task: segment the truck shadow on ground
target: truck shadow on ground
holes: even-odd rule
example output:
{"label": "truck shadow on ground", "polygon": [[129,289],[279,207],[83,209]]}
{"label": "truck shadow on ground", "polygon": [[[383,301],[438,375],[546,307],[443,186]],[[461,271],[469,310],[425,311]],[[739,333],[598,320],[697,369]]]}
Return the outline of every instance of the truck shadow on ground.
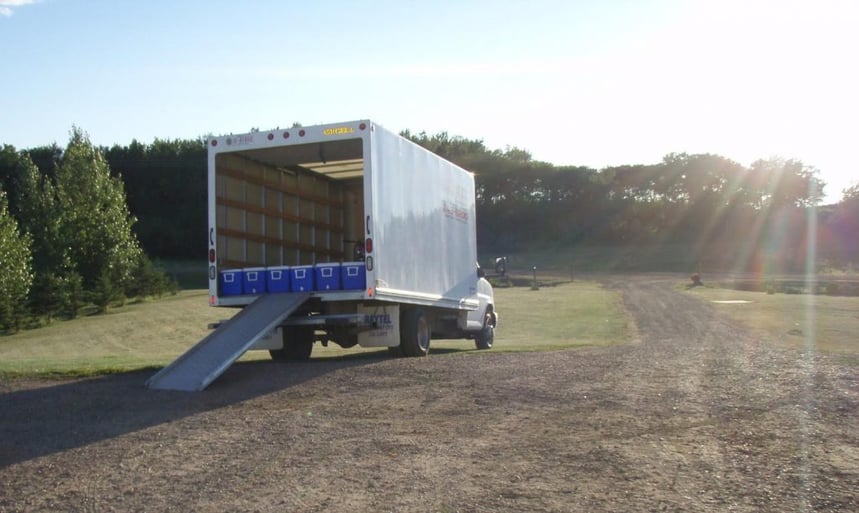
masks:
{"label": "truck shadow on ground", "polygon": [[[156,371],[150,370],[132,372],[14,391],[0,395],[0,468],[52,454],[88,445],[201,413],[218,409],[290,388],[315,378],[353,367],[377,365],[389,360],[383,351],[295,363],[263,361],[241,362],[233,365],[204,392],[159,391],[146,389],[143,383]],[[449,352],[441,349],[435,353]]]}

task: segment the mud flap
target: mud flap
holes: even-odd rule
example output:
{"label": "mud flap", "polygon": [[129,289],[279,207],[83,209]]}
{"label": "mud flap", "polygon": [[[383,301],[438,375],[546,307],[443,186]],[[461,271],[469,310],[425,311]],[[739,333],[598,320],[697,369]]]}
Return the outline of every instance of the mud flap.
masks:
{"label": "mud flap", "polygon": [[358,336],[358,342],[361,347],[396,347],[400,345],[399,324],[399,305],[371,306],[358,305],[358,313],[364,314],[365,318],[365,322],[375,324],[376,328],[372,330],[360,332]]}

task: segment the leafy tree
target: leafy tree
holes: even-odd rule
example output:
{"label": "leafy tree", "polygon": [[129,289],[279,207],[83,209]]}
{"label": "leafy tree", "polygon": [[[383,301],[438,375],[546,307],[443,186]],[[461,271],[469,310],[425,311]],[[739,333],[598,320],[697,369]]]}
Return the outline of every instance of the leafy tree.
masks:
{"label": "leafy tree", "polygon": [[[82,298],[82,284],[79,276],[72,276],[74,267],[70,258],[70,247],[74,244],[62,238],[62,229],[64,218],[57,196],[57,190],[51,178],[40,171],[31,159],[32,151],[22,152],[20,159],[17,192],[18,218],[20,225],[32,238],[34,280],[30,291],[29,306],[32,313],[43,316],[49,324],[56,315],[65,310],[71,316],[77,316],[78,303],[70,304],[70,293]],[[80,291],[75,292],[69,287],[81,287]],[[59,149],[55,154],[60,155]]]}
{"label": "leafy tree", "polygon": [[73,271],[62,278],[62,292],[61,296],[63,301],[63,310],[73,319],[77,317],[81,308],[84,304],[84,299],[85,293],[83,285],[83,279],[79,273]]}
{"label": "leafy tree", "polygon": [[123,291],[114,284],[110,269],[105,268],[99,276],[90,294],[91,301],[98,309],[98,313],[106,313],[111,304],[123,298]]}
{"label": "leafy tree", "polygon": [[152,262],[145,254],[141,254],[136,265],[134,273],[135,279],[131,287],[126,289],[125,293],[128,298],[137,297],[143,298],[151,296],[161,297],[166,292],[175,292],[177,288],[177,284],[170,279],[163,270],[155,267]]}
{"label": "leafy tree", "polygon": [[30,294],[30,310],[34,315],[44,316],[47,324],[51,324],[55,315],[61,312],[66,305],[66,299],[65,280],[60,276],[51,272],[36,273]]}
{"label": "leafy tree", "polygon": [[859,201],[859,182],[857,182],[841,191],[843,196],[842,201],[845,202],[850,202]]}
{"label": "leafy tree", "polygon": [[843,190],[843,196],[842,201],[832,207],[828,215],[824,216],[821,237],[821,252],[823,256],[839,266],[859,266],[859,182]]}
{"label": "leafy tree", "polygon": [[73,128],[69,142],[57,171],[57,202],[61,213],[60,238],[68,249],[68,257],[72,267],[81,276],[85,289],[95,288],[106,272],[113,285],[123,288],[133,279],[132,273],[141,251],[132,230],[135,220],[130,214],[126,205],[123,183],[120,178],[111,176],[109,168],[101,152],[91,144],[86,134],[78,128]]}
{"label": "leafy tree", "polygon": [[[63,214],[57,199],[56,188],[49,177],[44,176],[30,158],[28,153],[24,153],[20,161],[17,196],[16,201],[18,208],[17,218],[23,230],[30,234],[33,239],[34,270],[37,274],[60,275],[68,270],[68,246],[67,241],[62,240],[60,232]],[[47,283],[49,280],[37,280],[37,287]]]}
{"label": "leafy tree", "polygon": [[18,330],[26,312],[26,300],[33,278],[31,262],[30,236],[19,234],[17,221],[9,214],[5,192],[0,189],[0,261],[3,267],[0,277],[0,328]]}
{"label": "leafy tree", "polygon": [[758,198],[759,206],[766,207],[799,206],[803,207],[817,205],[822,200],[825,183],[818,177],[819,173],[815,168],[804,165],[801,161],[792,159],[773,158],[765,160],[758,160],[751,165],[746,182],[751,190],[755,192]]}
{"label": "leafy tree", "polygon": [[4,190],[8,196],[7,199],[7,208],[13,216],[17,213],[16,202],[19,187],[21,167],[21,157],[14,146],[4,144],[0,149],[0,189]]}

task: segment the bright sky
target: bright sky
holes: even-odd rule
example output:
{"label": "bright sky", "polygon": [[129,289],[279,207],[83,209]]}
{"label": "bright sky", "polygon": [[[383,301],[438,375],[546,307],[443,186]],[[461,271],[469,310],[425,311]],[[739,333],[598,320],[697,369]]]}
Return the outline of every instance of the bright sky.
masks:
{"label": "bright sky", "polygon": [[842,189],[859,180],[859,65],[859,3],[852,0],[437,0],[326,0],[146,0],[0,0],[0,142],[22,149],[56,142],[65,146],[72,124],[83,128],[99,146],[151,141],[155,138],[185,138],[288,126],[369,118],[394,131],[441,132],[482,140],[492,149],[514,146],[530,151],[535,158],[559,165],[602,166],[657,163],[669,152],[715,153],[747,165],[759,158],[793,157],[819,169],[830,201],[838,201]]}

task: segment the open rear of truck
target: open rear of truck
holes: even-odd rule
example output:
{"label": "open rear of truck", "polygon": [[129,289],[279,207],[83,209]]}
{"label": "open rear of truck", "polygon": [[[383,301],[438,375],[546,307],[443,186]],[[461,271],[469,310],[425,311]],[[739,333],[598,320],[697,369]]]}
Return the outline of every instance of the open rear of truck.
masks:
{"label": "open rear of truck", "polygon": [[[212,139],[209,154],[209,277],[210,303],[215,306],[246,305],[255,299],[256,293],[242,286],[247,277],[244,270],[304,266],[330,262],[363,261],[364,229],[364,177],[366,139],[353,136],[357,130],[370,131],[366,124],[349,127],[350,133],[334,133],[333,129],[325,136],[320,129],[309,133],[303,128]],[[347,295],[352,298],[370,296],[365,282],[359,290],[351,289]]]}
{"label": "open rear of truck", "polygon": [[210,300],[213,305],[233,306],[251,303],[253,294],[225,292],[220,276],[223,271],[318,265],[328,263],[363,262],[365,282],[360,289],[336,290],[315,288],[314,295],[328,301],[359,299],[405,302],[458,309],[472,309],[477,305],[467,298],[475,294],[476,278],[475,203],[472,174],[368,120],[345,123],[212,138],[209,153],[209,256]]}

